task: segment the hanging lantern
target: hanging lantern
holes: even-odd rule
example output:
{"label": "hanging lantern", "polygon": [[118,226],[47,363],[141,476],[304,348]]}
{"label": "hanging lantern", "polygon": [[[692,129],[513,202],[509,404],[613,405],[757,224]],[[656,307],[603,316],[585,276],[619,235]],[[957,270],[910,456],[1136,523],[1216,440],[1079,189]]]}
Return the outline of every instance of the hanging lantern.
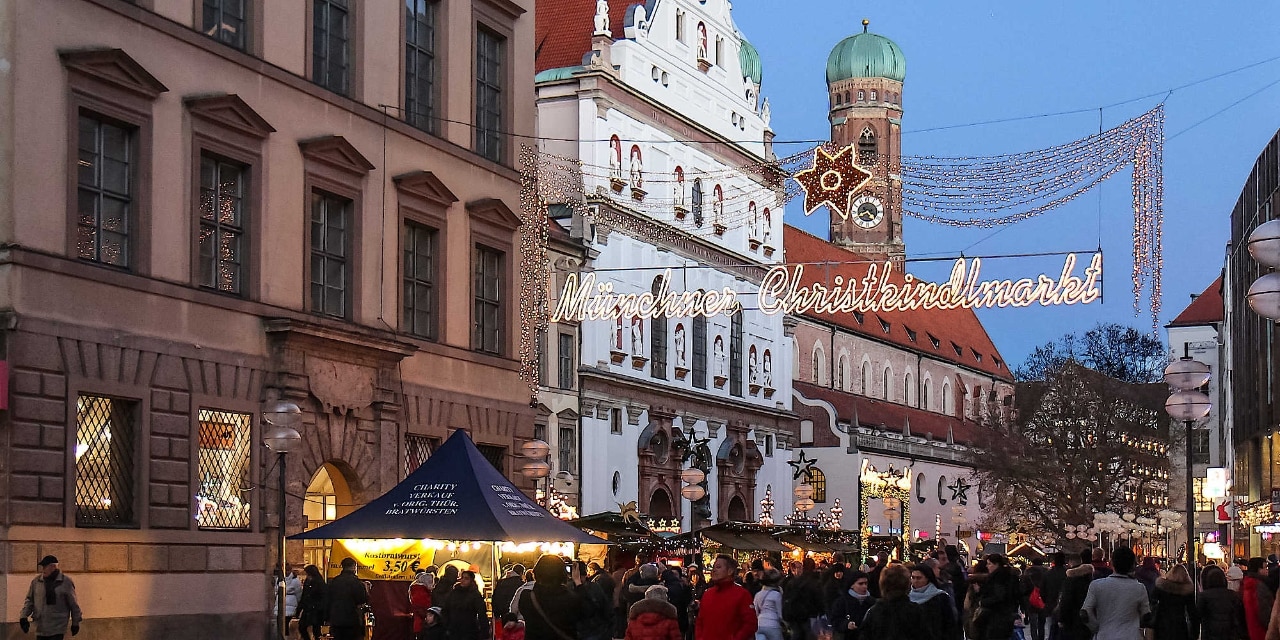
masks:
{"label": "hanging lantern", "polygon": [[539,479],[547,477],[550,473],[551,468],[546,462],[536,461],[527,462],[521,469],[521,472],[526,478]]}
{"label": "hanging lantern", "polygon": [[814,490],[813,486],[806,483],[797,486],[794,490],[794,496],[800,500],[804,500],[812,498],[814,494]]}
{"label": "hanging lantern", "polygon": [[806,498],[798,500],[795,504],[795,508],[799,511],[807,512],[811,510],[816,506],[813,500]]}
{"label": "hanging lantern", "polygon": [[691,467],[683,470],[680,475],[682,481],[688,484],[699,484],[705,479],[706,475],[701,469]]}
{"label": "hanging lantern", "polygon": [[706,490],[698,484],[691,484],[681,488],[681,493],[682,497],[692,502],[695,502],[703,498],[706,494]]}
{"label": "hanging lantern", "polygon": [[532,459],[541,459],[546,457],[550,451],[550,446],[545,442],[541,440],[532,440],[524,443],[521,447],[521,452],[524,457]]}

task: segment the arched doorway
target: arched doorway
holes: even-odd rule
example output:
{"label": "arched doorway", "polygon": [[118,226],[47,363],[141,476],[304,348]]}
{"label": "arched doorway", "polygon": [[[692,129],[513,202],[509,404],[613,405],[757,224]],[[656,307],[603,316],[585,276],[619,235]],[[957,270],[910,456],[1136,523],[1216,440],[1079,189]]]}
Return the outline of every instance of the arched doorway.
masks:
{"label": "arched doorway", "polygon": [[672,504],[671,498],[665,489],[659,488],[652,493],[650,500],[648,514],[652,519],[670,519],[675,517],[675,513]]}
{"label": "arched doorway", "polygon": [[[317,470],[307,487],[303,506],[304,530],[311,530],[329,523],[355,510],[349,484],[341,471],[331,463],[326,463]],[[331,548],[331,540],[305,540],[303,557],[306,564],[315,564],[328,577],[337,572],[330,572],[328,567]]]}
{"label": "arched doorway", "polygon": [[728,519],[735,522],[746,522],[748,517],[745,503],[740,496],[734,496],[729,503],[727,511]]}

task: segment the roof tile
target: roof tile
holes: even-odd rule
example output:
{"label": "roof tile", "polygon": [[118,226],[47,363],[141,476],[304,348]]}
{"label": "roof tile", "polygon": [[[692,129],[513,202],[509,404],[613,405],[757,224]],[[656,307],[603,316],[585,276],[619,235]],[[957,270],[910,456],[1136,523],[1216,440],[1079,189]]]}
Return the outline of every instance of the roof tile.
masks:
{"label": "roof tile", "polygon": [[1224,320],[1224,299],[1222,293],[1222,277],[1220,276],[1185,308],[1168,326],[1195,326],[1219,323]]}

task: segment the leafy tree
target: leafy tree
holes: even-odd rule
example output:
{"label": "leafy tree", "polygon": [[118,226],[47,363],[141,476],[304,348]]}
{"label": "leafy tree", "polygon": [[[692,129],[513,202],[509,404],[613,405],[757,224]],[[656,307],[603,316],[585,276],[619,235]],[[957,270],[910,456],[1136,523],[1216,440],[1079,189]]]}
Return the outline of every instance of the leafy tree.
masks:
{"label": "leafy tree", "polygon": [[1016,413],[1012,422],[983,424],[977,442],[983,452],[973,458],[985,502],[986,521],[979,525],[994,530],[1019,530],[1028,533],[1064,536],[1066,526],[1091,524],[1093,514],[1108,511],[1150,514],[1162,508],[1167,495],[1169,430],[1162,406],[1168,392],[1162,384],[1138,384],[1123,382],[1068,361],[1049,370],[1045,380],[1018,383]]}
{"label": "leafy tree", "polygon": [[1019,381],[1045,380],[1065,363],[1074,362],[1116,380],[1132,383],[1150,383],[1160,381],[1168,359],[1164,344],[1153,335],[1140,332],[1136,329],[1113,323],[1100,324],[1082,333],[1071,333],[1037,347],[1013,373]]}

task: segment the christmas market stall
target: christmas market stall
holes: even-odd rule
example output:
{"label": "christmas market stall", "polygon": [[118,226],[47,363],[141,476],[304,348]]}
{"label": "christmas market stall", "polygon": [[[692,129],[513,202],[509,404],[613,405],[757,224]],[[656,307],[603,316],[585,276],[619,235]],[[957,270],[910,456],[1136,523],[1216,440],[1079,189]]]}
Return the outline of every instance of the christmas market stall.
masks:
{"label": "christmas market stall", "polygon": [[401,483],[359,509],[331,523],[288,537],[292,540],[334,540],[333,551],[323,571],[331,578],[339,573],[342,558],[356,559],[358,576],[371,584],[371,602],[377,623],[372,640],[408,637],[411,631],[406,592],[416,569],[435,564],[443,568],[447,563],[475,571],[482,590],[495,582],[503,562],[529,561],[543,552],[574,557],[574,544],[605,544],[609,543],[559,519],[519,491],[485,459],[464,430],[455,430],[446,442]]}
{"label": "christmas market stall", "polygon": [[637,564],[637,558],[662,560],[675,565],[684,565],[687,556],[697,552],[686,547],[687,541],[675,538],[673,534],[679,530],[679,521],[650,519],[635,512],[634,503],[622,504],[623,512],[601,512],[570,521],[572,525],[608,541],[608,545],[584,544],[579,547],[579,558],[589,562],[596,561],[613,568],[625,568]]}
{"label": "christmas market stall", "polygon": [[838,553],[846,563],[856,563],[860,558],[859,533],[855,531],[809,526],[792,526],[775,527],[775,539],[789,547],[787,558],[791,560],[801,560],[808,556],[819,560],[835,560]]}
{"label": "christmas market stall", "polygon": [[682,544],[690,548],[701,548],[701,565],[708,568],[717,554],[724,553],[735,557],[741,565],[748,564],[752,559],[771,557],[776,565],[783,554],[791,550],[773,537],[776,528],[753,523],[726,521],[707,527],[675,536],[671,540],[678,540]]}

